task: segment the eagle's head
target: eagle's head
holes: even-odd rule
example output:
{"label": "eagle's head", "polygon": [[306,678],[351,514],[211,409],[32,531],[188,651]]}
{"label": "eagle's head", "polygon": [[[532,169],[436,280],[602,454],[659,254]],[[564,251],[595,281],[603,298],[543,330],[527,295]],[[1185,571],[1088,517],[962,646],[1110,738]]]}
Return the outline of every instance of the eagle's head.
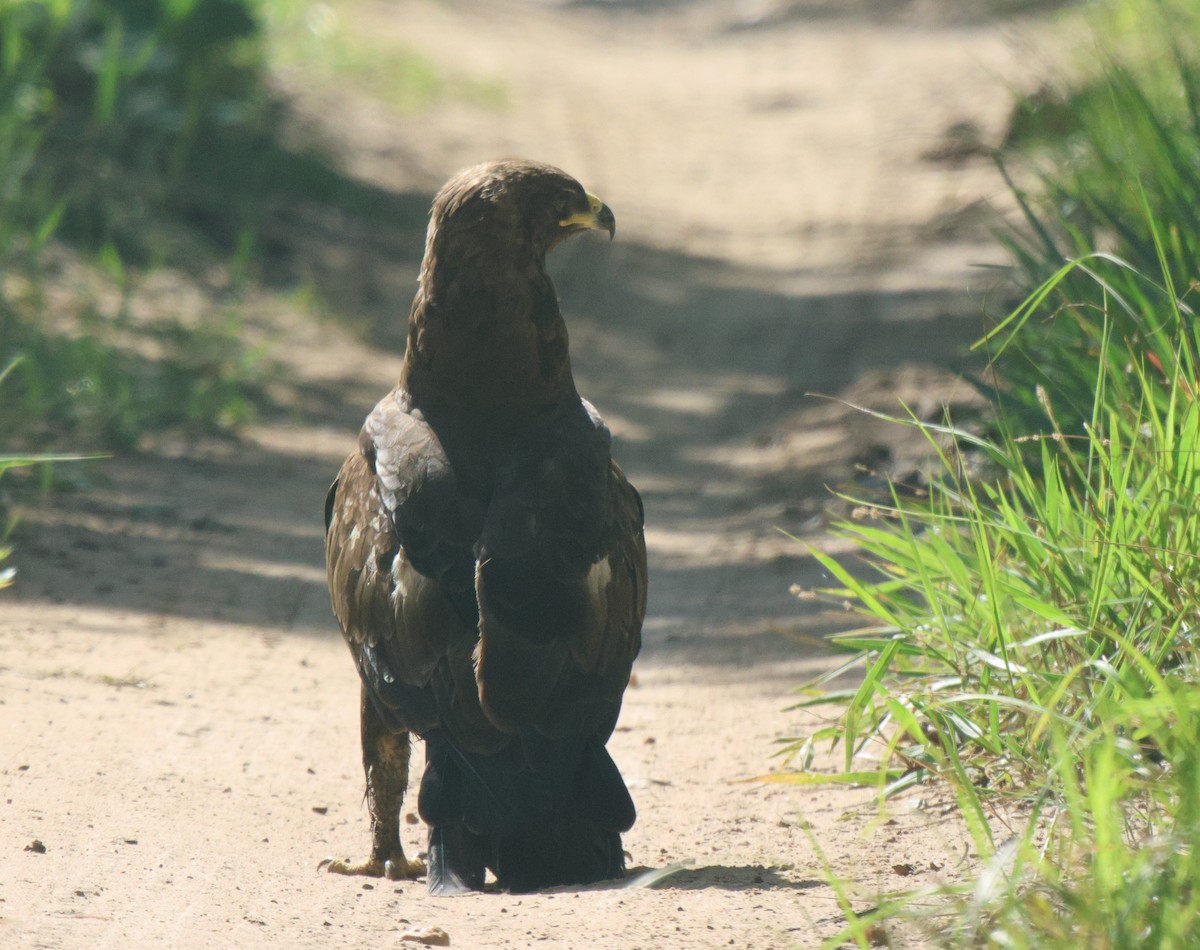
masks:
{"label": "eagle's head", "polygon": [[546,253],[571,234],[592,229],[609,231],[610,237],[615,234],[615,219],[609,207],[588,192],[574,179],[554,166],[523,160],[510,160],[483,164],[464,170],[452,178],[438,193],[433,204],[426,249],[427,258],[437,258],[452,248],[456,254],[476,252],[493,257],[508,253],[534,261],[543,261]]}

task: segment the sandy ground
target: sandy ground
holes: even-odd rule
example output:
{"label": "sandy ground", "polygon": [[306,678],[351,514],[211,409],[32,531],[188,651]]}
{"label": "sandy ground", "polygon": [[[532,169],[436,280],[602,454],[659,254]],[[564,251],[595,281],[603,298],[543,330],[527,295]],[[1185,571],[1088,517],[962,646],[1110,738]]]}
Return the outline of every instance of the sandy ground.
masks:
{"label": "sandy ground", "polygon": [[[459,947],[811,947],[843,921],[825,867],[876,891],[948,880],[972,858],[952,815],[930,794],[876,812],[866,791],[744,782],[777,766],[777,740],[812,729],[809,715],[786,710],[796,684],[831,663],[819,636],[847,623],[788,594],[824,579],[788,531],[829,550],[827,485],[847,483],[865,459],[894,474],[915,463],[903,435],[809,392],[895,409],[898,397],[931,416],[941,402],[972,400],[954,374],[962,344],[976,335],[990,285],[967,265],[998,258],[987,241],[984,206],[1003,197],[991,165],[956,147],[965,138],[998,139],[1021,49],[1006,26],[951,3],[337,3],[345,29],[424,51],[449,73],[504,81],[506,105],[497,111],[448,100],[418,115],[400,114],[346,85],[314,86],[298,71],[279,77],[306,129],[335,144],[352,173],[418,205],[455,169],[489,157],[522,154],[563,165],[616,210],[618,241],[576,240],[554,260],[581,389],[613,423],[618,457],[646,499],[652,586],[644,649],[612,747],[641,815],[625,842],[634,872],[674,870],[651,887],[603,886],[526,896],[427,897],[421,884],[344,879],[316,872],[323,856],[361,854],[369,840],[358,760],[356,676],[327,608],[320,540],[320,501],[366,410],[393,383],[422,234],[419,220],[390,235],[354,234],[319,221],[294,241],[292,264],[370,336],[264,304],[258,328],[290,370],[290,412],[250,431],[243,443],[172,446],[98,465],[80,490],[25,513],[17,551],[18,583],[0,598],[0,945],[38,948],[387,946],[437,926]],[[424,848],[416,819],[405,827],[410,854]]]}

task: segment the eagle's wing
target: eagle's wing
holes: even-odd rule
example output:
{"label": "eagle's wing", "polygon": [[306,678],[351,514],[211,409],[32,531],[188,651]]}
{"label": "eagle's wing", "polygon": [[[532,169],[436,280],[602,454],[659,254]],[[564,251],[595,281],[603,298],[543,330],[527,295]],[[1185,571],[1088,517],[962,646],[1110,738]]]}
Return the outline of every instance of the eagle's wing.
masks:
{"label": "eagle's wing", "polygon": [[[477,635],[472,545],[480,530],[481,508],[462,492],[438,439],[419,412],[412,410],[402,389],[385,396],[368,417],[360,434],[359,450],[346,460],[326,499],[326,561],[334,612],[349,644],[370,699],[390,726],[423,732],[437,725],[442,716],[438,711],[454,704],[454,694],[465,688],[469,697],[475,693],[470,657]],[[462,727],[465,732],[489,731],[488,723],[469,710]]]}
{"label": "eagle's wing", "polygon": [[477,675],[483,709],[492,721],[510,731],[532,726],[548,736],[596,736],[602,744],[611,732],[640,642],[646,590],[646,561],[641,500],[609,455],[611,438],[593,408],[582,400],[523,439],[501,470],[483,528],[475,586],[480,612],[480,645]]}

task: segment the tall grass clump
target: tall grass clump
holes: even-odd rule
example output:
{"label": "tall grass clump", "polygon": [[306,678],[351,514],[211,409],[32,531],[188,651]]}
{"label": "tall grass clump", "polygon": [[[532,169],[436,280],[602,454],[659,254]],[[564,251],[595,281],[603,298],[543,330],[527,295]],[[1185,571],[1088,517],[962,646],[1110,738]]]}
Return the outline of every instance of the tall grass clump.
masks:
{"label": "tall grass clump", "polygon": [[[1196,640],[1200,626],[1200,520],[1192,516],[1200,493],[1200,404],[1179,360],[1165,384],[1151,363],[1133,370],[1143,393],[1132,403],[1109,406],[1106,372],[1097,371],[1094,412],[1079,436],[1058,429],[1048,398],[1049,431],[1015,435],[1000,417],[1001,437],[987,440],[952,428],[908,422],[925,434],[941,460],[941,477],[931,482],[925,500],[859,507],[859,519],[840,525],[883,579],[866,581],[826,554],[813,553],[843,585],[826,593],[855,601],[874,626],[834,640],[866,663],[866,680],[847,701],[847,767],[867,738],[882,739],[912,765],[967,776],[969,764],[978,763],[991,788],[1026,788],[1042,777],[1057,734],[1075,736],[1112,717],[1126,701],[1149,696],[1162,670],[1193,678],[1198,674]],[[1114,301],[1097,312],[1103,347],[1109,345]],[[1192,322],[1178,303],[1163,300],[1178,327]],[[963,464],[967,455],[981,456],[985,464]],[[982,480],[970,474],[981,467],[992,474]],[[935,723],[934,734],[909,729]]]}
{"label": "tall grass clump", "polygon": [[127,260],[154,261],[156,235],[148,232],[155,208],[189,186],[189,179],[202,169],[216,142],[234,130],[248,127],[267,110],[269,100],[263,82],[258,24],[248,0],[11,0],[0,5],[0,156],[10,159],[2,166],[6,220],[26,233],[37,233],[51,219],[55,231],[96,250],[110,244]]}
{"label": "tall grass clump", "polygon": [[[1099,324],[1092,411],[1080,434],[1063,432],[1044,390],[1045,430],[1018,435],[1001,415],[995,439],[912,421],[938,453],[942,469],[923,499],[864,505],[839,529],[865,556],[872,578],[814,551],[838,585],[821,594],[855,604],[866,625],[834,640],[854,657],[813,686],[857,665],[865,671],[860,686],[835,697],[844,704],[840,722],[823,733],[844,743],[844,776],[861,782],[873,772],[887,793],[925,779],[939,779],[953,788],[978,853],[988,864],[979,895],[963,899],[962,914],[942,934],[949,946],[966,938],[986,947],[1069,947],[1089,933],[1088,947],[1181,947],[1200,939],[1200,899],[1188,876],[1200,839],[1200,517],[1200,393],[1187,352],[1195,319],[1179,300],[1159,293],[1159,317],[1177,344],[1164,368],[1148,359],[1119,371],[1135,398],[1111,403],[1113,368],[1107,358],[1115,327],[1131,315],[1104,287],[1131,274],[1152,287],[1159,284],[1110,259],[1093,259],[1096,291],[1090,310]],[[997,812],[1025,822],[1016,844],[1008,843],[1010,824],[994,826]],[[1030,301],[1057,289],[1061,274]]]}
{"label": "tall grass clump", "polygon": [[[10,446],[132,447],[144,431],[180,424],[206,431],[236,426],[250,414],[259,362],[225,312],[201,323],[199,331],[146,331],[130,321],[128,303],[139,274],[167,263],[189,263],[197,255],[181,245],[173,218],[200,213],[196,197],[233,140],[242,141],[264,122],[267,109],[258,23],[247,0],[13,0],[0,4],[0,360],[21,357],[0,416]],[[107,286],[102,294],[80,289],[60,275],[45,253],[55,239],[69,242]]]}
{"label": "tall grass clump", "polygon": [[[1087,79],[1062,91],[1043,91],[1018,106],[1009,139],[1021,162],[1039,170],[1032,189],[1015,188],[1027,225],[1004,236],[1026,287],[1033,288],[1052,277],[1067,260],[1081,260],[1096,252],[1112,252],[1131,265],[1111,289],[1127,305],[1114,313],[1106,356],[1114,370],[1139,364],[1147,358],[1167,366],[1177,341],[1159,321],[1159,288],[1184,299],[1194,292],[1200,257],[1200,5],[1193,0],[1124,0],[1103,6]],[[1095,361],[1100,348],[1102,322],[1093,318],[1096,276],[1086,264],[1062,275],[1045,305],[1023,314],[1034,317],[1003,361],[1004,389],[997,395],[1006,411],[1031,427],[1043,419],[1038,386],[1050,396],[1063,429],[1078,435],[1091,413]],[[1140,383],[1131,371],[1111,373],[1109,402],[1136,399]],[[1134,278],[1134,274],[1155,276],[1153,283]]]}
{"label": "tall grass clump", "polygon": [[[50,464],[57,462],[82,460],[82,456],[55,454],[41,454],[35,455],[19,453],[17,454],[0,454],[0,481],[8,472],[37,466],[47,471]],[[7,512],[5,495],[0,491],[0,591],[11,585],[16,575],[16,568],[4,565],[12,553],[12,548],[6,543],[15,523]],[[3,385],[20,363],[20,359],[15,359],[0,369],[0,399],[2,399]]]}
{"label": "tall grass clump", "polygon": [[[907,419],[940,458],[939,475],[918,498],[895,491],[888,502],[863,502],[839,529],[865,556],[856,571],[816,551],[836,585],[816,594],[854,605],[862,627],[834,639],[852,658],[816,684],[811,704],[837,699],[842,709],[838,723],[802,741],[831,737],[843,746],[843,778],[864,781],[872,775],[886,797],[922,780],[942,781],[953,790],[980,860],[977,881],[945,887],[944,901],[918,914],[916,894],[893,895],[865,918],[846,905],[849,926],[837,939],[878,940],[889,916],[919,917],[941,945],[1019,948],[1200,947],[1200,536],[1200,329],[1193,308],[1200,267],[1200,65],[1190,38],[1172,29],[1158,59],[1108,63],[1057,142],[1037,146],[1055,157],[1038,190],[1018,193],[1026,212],[1026,237],[1009,239],[1029,296],[982,340],[997,381],[995,422],[987,436]],[[833,695],[819,690],[850,667],[864,671],[859,686]],[[1173,8],[1186,4],[1142,4],[1163,17]]]}

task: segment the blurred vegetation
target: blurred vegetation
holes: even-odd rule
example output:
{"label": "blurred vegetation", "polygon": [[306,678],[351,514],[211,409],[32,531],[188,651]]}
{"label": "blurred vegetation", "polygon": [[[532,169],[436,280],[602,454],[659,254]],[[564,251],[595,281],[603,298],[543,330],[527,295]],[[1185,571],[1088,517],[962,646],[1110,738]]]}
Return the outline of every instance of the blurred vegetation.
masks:
{"label": "blurred vegetation", "polygon": [[[0,454],[0,481],[9,472],[36,469],[40,470],[44,478],[49,474],[51,465],[56,462],[81,461],[88,457],[66,454]],[[6,567],[5,563],[12,554],[12,548],[6,542],[15,525],[15,521],[5,512],[4,506],[0,503],[0,591],[11,585],[16,574],[16,568]],[[18,357],[0,368],[0,391],[21,361]]]}
{"label": "blurred vegetation", "polygon": [[[882,801],[928,779],[945,782],[956,797],[982,865],[976,881],[923,891],[873,896],[875,910],[856,915],[853,886],[837,882],[849,926],[829,945],[887,943],[892,919],[920,922],[938,945],[1009,948],[1176,948],[1200,944],[1200,592],[1200,539],[1195,512],[1200,490],[1200,333],[1193,310],[1200,271],[1200,6],[1193,0],[1115,3],[1101,11],[1093,60],[1082,81],[1019,107],[1010,144],[1041,170],[1038,187],[1020,191],[1027,228],[1007,239],[1028,296],[978,344],[989,353],[997,384],[995,425],[987,438],[944,425],[897,420],[922,432],[941,460],[941,476],[917,497],[896,490],[886,503],[866,502],[839,530],[866,555],[868,578],[817,552],[838,586],[807,595],[855,604],[864,626],[835,640],[851,657],[843,667],[809,686],[808,706],[828,701],[827,682],[849,668],[866,670],[859,686],[834,695],[844,710],[836,724],[790,742],[784,752],[803,763],[814,740],[844,745],[843,780],[877,784]],[[799,770],[781,778],[802,783],[832,778]]]}
{"label": "blurred vegetation", "polygon": [[267,29],[266,55],[273,70],[302,66],[308,75],[321,80],[344,79],[403,112],[417,112],[440,100],[451,99],[495,110],[507,105],[507,89],[498,79],[462,73],[447,74],[417,50],[394,41],[381,42],[363,29],[353,30],[339,13],[337,3],[313,3],[306,0],[262,0],[261,9]]}
{"label": "blurred vegetation", "polygon": [[[1200,256],[1200,4],[1190,0],[1127,0],[1102,6],[1096,15],[1097,46],[1091,50],[1083,80],[1053,82],[1016,106],[1007,145],[1041,171],[1032,193],[1018,191],[1029,227],[1006,238],[1027,287],[1036,287],[1068,261],[1107,251],[1128,264],[1108,290],[1115,305],[1106,356],[1112,373],[1110,401],[1129,403],[1141,390],[1132,368],[1148,360],[1161,368],[1170,364],[1177,340],[1159,318],[1160,289],[1188,304],[1194,303]],[[1044,418],[1041,391],[1049,395],[1063,431],[1079,436],[1090,417],[1102,323],[1087,306],[1096,296],[1095,267],[1086,263],[1064,274],[1040,313],[1023,312],[1021,321],[1029,321],[1004,357],[1005,386],[999,397],[1006,412],[1029,427]],[[1187,358],[1194,359],[1194,344],[1189,335]]]}
{"label": "blurred vegetation", "polygon": [[[134,449],[149,434],[177,431],[187,435],[236,431],[267,405],[267,387],[277,376],[264,341],[251,344],[242,304],[266,273],[288,272],[298,206],[329,208],[308,218],[396,227],[425,210],[344,175],[314,146],[298,143],[270,73],[303,65],[306,77],[345,80],[410,111],[450,96],[493,109],[503,103],[503,88],[489,81],[442,75],[418,53],[390,52],[343,27],[334,6],[283,0],[0,0],[0,362],[22,356],[0,401],[0,440],[9,450]],[[167,282],[174,273],[179,300],[202,293],[204,301],[172,313],[170,295],[161,289],[153,306],[144,301],[146,282]]]}
{"label": "blurred vegetation", "polygon": [[[134,329],[127,303],[137,270],[164,264],[192,250],[173,239],[169,216],[191,202],[197,183],[211,173],[224,142],[264,127],[269,105],[262,79],[261,38],[253,12],[242,0],[80,0],[73,2],[28,0],[0,4],[0,274],[0,359],[22,356],[0,407],[0,427],[9,448],[58,446],[130,448],[144,430],[186,424],[207,432],[239,425],[251,415],[259,361],[243,344],[232,309],[189,331],[168,321],[150,355],[129,344]],[[72,287],[47,249],[52,239],[65,239],[82,252],[109,293]]]}

